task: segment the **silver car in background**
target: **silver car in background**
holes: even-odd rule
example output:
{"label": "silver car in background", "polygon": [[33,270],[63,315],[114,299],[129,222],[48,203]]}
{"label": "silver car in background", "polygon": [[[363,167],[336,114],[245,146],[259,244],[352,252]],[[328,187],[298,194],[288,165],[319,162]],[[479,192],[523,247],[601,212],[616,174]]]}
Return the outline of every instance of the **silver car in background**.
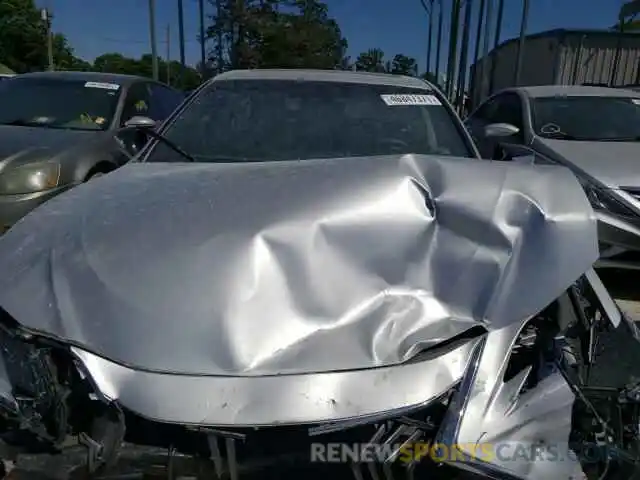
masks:
{"label": "silver car in background", "polygon": [[538,86],[507,89],[496,94],[479,106],[465,121],[477,144],[482,157],[488,159],[565,165],[576,174],[597,214],[600,246],[599,267],[640,268],[640,92],[602,87],[578,86]]}

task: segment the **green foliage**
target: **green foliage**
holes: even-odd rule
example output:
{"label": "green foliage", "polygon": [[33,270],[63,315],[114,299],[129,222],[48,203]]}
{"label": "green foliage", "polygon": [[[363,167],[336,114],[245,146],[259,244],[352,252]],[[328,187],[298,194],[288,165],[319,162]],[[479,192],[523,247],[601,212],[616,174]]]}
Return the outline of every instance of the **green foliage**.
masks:
{"label": "green foliage", "polygon": [[415,59],[401,54],[396,54],[391,62],[391,66],[390,73],[397,74],[412,76],[418,76],[418,67],[417,63]]}
{"label": "green foliage", "polygon": [[[360,54],[354,62],[346,55],[347,43],[336,20],[330,16],[327,5],[322,0],[209,0],[213,10],[205,36],[210,47],[207,63],[194,68],[186,67],[175,61],[168,63],[158,58],[160,79],[172,85],[185,89],[193,89],[202,82],[202,76],[208,77],[222,71],[241,68],[304,68],[356,70],[418,76],[416,59],[398,53],[388,62],[382,50],[374,48]],[[0,63],[19,73],[44,70],[48,67],[46,28],[34,0],[0,0]],[[117,52],[109,52],[98,57],[91,63],[77,57],[64,34],[57,33],[52,36],[54,67],[61,70],[94,71],[152,76],[152,56],[146,53],[137,59],[126,57]]]}
{"label": "green foliage", "polygon": [[317,0],[209,0],[214,10],[211,24],[207,30],[207,36],[212,46],[209,57],[210,68],[215,72],[241,68],[315,68],[326,69],[341,68],[347,44],[336,21],[329,16],[327,5]]}
{"label": "green foliage", "polygon": [[[47,70],[48,66],[47,39],[46,28],[34,0],[0,0],[0,63],[18,73]],[[151,55],[144,55],[139,59],[128,58],[118,53],[107,53],[95,59],[93,64],[75,56],[74,51],[63,33],[55,33],[52,38],[52,47],[55,70],[96,71],[148,76],[152,76]],[[184,68],[177,62],[172,62],[168,67],[164,61],[159,60],[160,71],[164,72],[162,80],[169,80],[172,85],[191,90],[201,83],[200,75],[192,68]],[[169,78],[165,73],[169,71]]]}
{"label": "green foliage", "polygon": [[[145,76],[152,77],[153,72],[152,57],[150,54],[146,54],[137,59],[126,57],[119,53],[114,52],[103,54],[95,59],[91,68],[93,71]],[[173,86],[186,90],[190,90],[196,88],[201,82],[201,75],[193,68],[189,67],[183,68],[179,62],[173,61],[168,64],[162,59],[158,57],[159,74],[160,80]]]}
{"label": "green foliage", "polygon": [[40,70],[46,68],[47,62],[46,35],[46,28],[41,20],[39,11],[36,7],[33,0],[0,0],[0,62],[15,72],[21,73],[33,70]]}
{"label": "green foliage", "polygon": [[418,76],[418,66],[415,59],[402,54],[396,54],[391,61],[385,61],[384,53],[381,49],[374,48],[360,54],[355,63],[356,70],[372,72],[387,73],[412,76]]}
{"label": "green foliage", "polygon": [[387,72],[387,67],[384,61],[384,53],[381,49],[374,48],[360,54],[355,62],[356,70],[372,72]]}

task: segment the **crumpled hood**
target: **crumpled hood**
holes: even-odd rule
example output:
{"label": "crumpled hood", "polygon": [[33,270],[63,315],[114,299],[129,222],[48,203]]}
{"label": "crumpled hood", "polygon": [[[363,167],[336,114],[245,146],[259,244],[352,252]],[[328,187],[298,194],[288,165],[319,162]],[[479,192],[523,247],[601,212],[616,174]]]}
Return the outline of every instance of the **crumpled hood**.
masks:
{"label": "crumpled hood", "polygon": [[410,155],[234,165],[196,164],[133,164],[61,195],[25,217],[0,239],[0,306],[23,325],[122,363],[155,371],[244,376],[366,368],[401,363],[423,350],[479,324],[495,329],[540,311],[598,258],[595,217],[580,186],[570,171],[560,167],[535,167],[463,159]]}
{"label": "crumpled hood", "polygon": [[0,125],[0,171],[10,165],[15,166],[50,159],[64,152],[89,139],[97,138],[97,134],[101,134],[105,132],[97,131],[70,130],[48,128]]}
{"label": "crumpled hood", "polygon": [[[563,159],[610,188],[616,189],[621,186],[640,187],[640,142],[586,142],[536,138],[536,143],[550,150],[556,155],[560,155]],[[542,153],[546,153],[543,147]]]}

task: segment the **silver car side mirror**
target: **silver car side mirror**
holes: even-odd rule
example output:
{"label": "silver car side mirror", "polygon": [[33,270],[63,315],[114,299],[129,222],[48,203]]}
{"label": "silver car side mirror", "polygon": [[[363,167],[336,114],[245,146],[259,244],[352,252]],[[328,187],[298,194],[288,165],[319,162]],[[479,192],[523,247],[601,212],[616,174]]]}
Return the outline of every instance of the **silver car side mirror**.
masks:
{"label": "silver car side mirror", "polygon": [[124,126],[127,127],[150,128],[154,128],[158,123],[154,120],[145,116],[134,116],[125,122]]}
{"label": "silver car side mirror", "polygon": [[507,123],[492,123],[484,127],[484,136],[487,138],[500,138],[512,136],[520,132],[519,128]]}

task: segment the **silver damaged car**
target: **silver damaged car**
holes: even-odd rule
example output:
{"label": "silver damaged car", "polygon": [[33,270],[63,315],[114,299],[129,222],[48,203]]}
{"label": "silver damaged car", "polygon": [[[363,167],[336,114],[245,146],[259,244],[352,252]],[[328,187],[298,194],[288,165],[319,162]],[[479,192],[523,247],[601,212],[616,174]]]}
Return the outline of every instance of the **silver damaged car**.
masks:
{"label": "silver damaged car", "polygon": [[161,473],[166,478],[371,478],[491,478],[525,480],[584,478],[628,478],[636,465],[639,388],[632,383],[602,393],[591,384],[589,373],[598,337],[606,330],[622,329],[635,336],[635,328],[621,313],[592,268],[598,257],[596,218],[578,181],[568,168],[481,162],[458,117],[437,90],[419,79],[345,72],[257,71],[223,73],[198,90],[151,139],[132,164],[55,198],[26,216],[0,239],[0,453],[15,469],[80,472],[91,478],[106,478],[114,472]]}

